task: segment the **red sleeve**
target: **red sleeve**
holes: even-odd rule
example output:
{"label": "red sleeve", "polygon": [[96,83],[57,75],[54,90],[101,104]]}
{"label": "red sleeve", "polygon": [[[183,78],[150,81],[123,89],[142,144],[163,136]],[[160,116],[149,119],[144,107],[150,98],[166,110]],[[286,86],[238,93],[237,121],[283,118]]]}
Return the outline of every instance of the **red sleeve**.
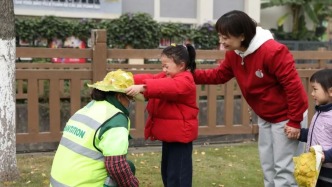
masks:
{"label": "red sleeve", "polygon": [[155,79],[146,79],[145,81],[146,89],[143,95],[147,98],[158,98],[171,101],[181,101],[184,95],[190,95],[194,92],[196,92],[196,86],[193,80],[192,75],[190,72],[183,72],[185,73],[181,73],[176,76],[172,78],[167,77],[163,78]]}
{"label": "red sleeve", "polygon": [[106,169],[111,177],[117,184],[120,187],[137,187],[139,186],[139,182],[137,178],[134,175],[130,168],[129,164],[128,164],[124,155],[119,155],[121,156],[109,156],[105,157],[105,165]]}
{"label": "red sleeve", "polygon": [[307,95],[301,80],[295,67],[295,63],[293,57],[285,45],[280,45],[275,52],[271,52],[270,54],[274,54],[267,60],[274,63],[269,63],[269,70],[271,74],[275,75],[279,82],[282,86],[285,92],[287,100],[288,108],[288,117],[289,121],[286,125],[296,128],[301,128],[300,124],[303,119],[303,113],[307,110],[308,106],[308,100]]}
{"label": "red sleeve", "polygon": [[156,74],[135,74],[134,77],[134,82],[136,85],[141,84],[145,84],[145,79],[153,79],[161,77],[165,74],[163,73],[160,73]]}
{"label": "red sleeve", "polygon": [[231,56],[236,54],[233,52],[235,54],[231,54],[228,52],[226,52],[225,60],[221,61],[219,66],[213,69],[205,69],[207,70],[199,69],[195,70],[194,75],[194,79],[196,84],[223,84],[225,83],[234,77],[234,76],[230,62],[233,57]]}

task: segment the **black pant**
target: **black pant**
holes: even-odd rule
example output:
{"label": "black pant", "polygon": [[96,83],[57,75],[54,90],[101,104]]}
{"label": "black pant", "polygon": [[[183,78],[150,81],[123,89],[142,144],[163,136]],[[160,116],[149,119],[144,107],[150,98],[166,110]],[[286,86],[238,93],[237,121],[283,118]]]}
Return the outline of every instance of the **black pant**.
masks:
{"label": "black pant", "polygon": [[332,187],[332,183],[326,182],[327,181],[323,181],[319,179],[318,180],[316,186],[317,187]]}
{"label": "black pant", "polygon": [[162,150],[161,171],[163,183],[165,187],[192,187],[192,175],[193,171],[192,162],[192,154],[193,146],[192,142],[188,143],[176,143],[178,142],[172,143],[162,142]]}

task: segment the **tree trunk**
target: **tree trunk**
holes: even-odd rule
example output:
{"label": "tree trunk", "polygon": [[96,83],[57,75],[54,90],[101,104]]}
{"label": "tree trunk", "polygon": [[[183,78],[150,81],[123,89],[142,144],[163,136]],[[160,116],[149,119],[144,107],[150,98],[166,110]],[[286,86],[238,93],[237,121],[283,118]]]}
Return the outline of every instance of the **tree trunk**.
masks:
{"label": "tree trunk", "polygon": [[15,82],[15,59],[16,55],[15,36],[15,20],[14,15],[13,0],[0,0],[0,69],[0,93],[1,97],[0,102],[0,181],[12,181],[19,177],[18,172],[16,158],[16,138],[15,125],[16,127],[15,118]]}
{"label": "tree trunk", "polygon": [[294,4],[291,6],[293,21],[293,25],[292,32],[297,34],[299,31],[299,21],[301,14],[301,5],[298,5]]}

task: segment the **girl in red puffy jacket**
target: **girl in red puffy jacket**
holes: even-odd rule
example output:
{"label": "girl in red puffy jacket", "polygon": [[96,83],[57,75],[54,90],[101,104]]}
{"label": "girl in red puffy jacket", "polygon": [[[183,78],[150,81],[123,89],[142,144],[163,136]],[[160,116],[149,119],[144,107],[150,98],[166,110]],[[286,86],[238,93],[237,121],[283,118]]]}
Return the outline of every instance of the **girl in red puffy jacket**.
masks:
{"label": "girl in red puffy jacket", "polygon": [[161,56],[162,72],[157,74],[134,74],[135,84],[126,90],[127,94],[133,96],[139,93],[143,93],[148,102],[147,106],[148,118],[145,128],[145,139],[158,140],[162,141],[162,154],[161,169],[162,179],[165,187],[188,187],[192,186],[192,152],[193,146],[192,141],[196,139],[198,135],[198,108],[196,102],[196,86],[192,74],[196,67],[195,59],[197,55],[194,48],[191,44],[170,46],[163,50]]}

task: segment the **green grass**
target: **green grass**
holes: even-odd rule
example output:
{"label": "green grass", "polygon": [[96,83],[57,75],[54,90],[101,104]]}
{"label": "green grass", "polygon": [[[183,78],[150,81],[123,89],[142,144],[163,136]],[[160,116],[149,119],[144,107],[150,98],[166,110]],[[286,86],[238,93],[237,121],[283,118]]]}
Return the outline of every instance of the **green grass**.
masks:
{"label": "green grass", "polygon": [[[214,145],[202,146],[195,146],[193,153],[194,174],[193,179],[193,187],[259,187],[263,186],[263,177],[258,158],[257,142],[247,142],[249,143],[235,144]],[[53,153],[41,153],[36,154],[18,154],[17,157],[18,165],[20,172],[20,178],[13,182],[6,182],[0,183],[0,186],[17,187],[25,186],[26,187],[46,187],[49,183],[49,175],[53,157]],[[160,163],[161,157],[160,148],[153,147],[155,148],[142,148],[130,149],[128,156],[128,158],[134,162],[136,167],[136,174],[140,182],[140,187],[163,187],[160,172]]]}

